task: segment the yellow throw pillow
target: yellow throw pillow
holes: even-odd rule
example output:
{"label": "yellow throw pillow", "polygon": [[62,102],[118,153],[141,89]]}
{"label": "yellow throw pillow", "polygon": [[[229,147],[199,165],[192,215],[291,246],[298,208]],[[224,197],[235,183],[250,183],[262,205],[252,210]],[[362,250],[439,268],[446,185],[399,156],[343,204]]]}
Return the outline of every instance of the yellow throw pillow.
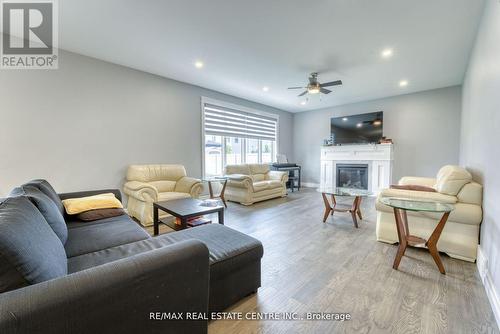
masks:
{"label": "yellow throw pillow", "polygon": [[117,199],[113,193],[106,193],[92,196],[78,198],[74,198],[63,200],[62,202],[65,208],[66,212],[70,215],[78,214],[86,211],[98,209],[123,208],[121,202]]}

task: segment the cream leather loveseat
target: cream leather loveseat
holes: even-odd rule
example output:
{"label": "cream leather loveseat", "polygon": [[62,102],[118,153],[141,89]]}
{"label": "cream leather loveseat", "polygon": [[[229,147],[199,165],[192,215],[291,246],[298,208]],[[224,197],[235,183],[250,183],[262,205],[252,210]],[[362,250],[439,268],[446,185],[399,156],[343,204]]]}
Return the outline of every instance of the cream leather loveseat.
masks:
{"label": "cream leather loveseat", "polygon": [[[186,171],[183,165],[156,164],[156,165],[130,165],[127,172],[127,181],[124,186],[124,193],[129,196],[128,199],[127,209],[129,214],[139,220],[142,225],[147,226],[152,225],[153,219],[153,202],[170,200],[193,197],[198,197],[202,190],[202,184],[200,180],[186,176]],[[160,218],[167,215],[162,216],[160,211]]]}
{"label": "cream leather loveseat", "polygon": [[287,195],[286,186],[288,179],[288,175],[286,172],[272,171],[269,170],[269,165],[265,164],[242,164],[238,165],[227,165],[224,170],[224,174],[228,177],[228,180],[225,192],[225,198],[230,201],[238,202],[244,205],[250,205],[256,202],[278,197],[284,197]]}
{"label": "cream leather loveseat", "polygon": [[[428,201],[435,201],[453,204],[455,208],[450,215],[438,243],[438,250],[446,253],[452,257],[472,262],[476,260],[477,249],[479,238],[480,224],[482,220],[482,185],[472,181],[472,175],[462,167],[449,165],[440,169],[436,178],[412,177],[404,177],[399,181],[399,185],[406,186],[410,185],[434,188],[435,192],[395,189],[385,189],[380,193],[376,204],[377,216],[376,236],[378,241],[390,243],[397,243],[398,239],[393,209],[383,204],[378,200],[382,197],[394,197]],[[410,234],[427,239],[434,229],[443,214],[407,211]]]}

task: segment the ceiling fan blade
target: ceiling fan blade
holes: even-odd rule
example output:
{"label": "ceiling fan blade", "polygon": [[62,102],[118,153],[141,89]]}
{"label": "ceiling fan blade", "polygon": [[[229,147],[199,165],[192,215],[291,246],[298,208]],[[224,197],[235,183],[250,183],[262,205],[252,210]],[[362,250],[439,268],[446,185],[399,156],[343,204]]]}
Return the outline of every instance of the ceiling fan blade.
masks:
{"label": "ceiling fan blade", "polygon": [[320,84],[320,87],[326,87],[331,86],[342,85],[342,81],[341,80],[337,80],[337,81],[328,82],[326,83]]}
{"label": "ceiling fan blade", "polygon": [[333,91],[323,88],[322,89],[321,87],[320,92],[324,94],[328,94],[332,92]]}
{"label": "ceiling fan blade", "polygon": [[288,87],[288,89],[302,89],[305,87]]}
{"label": "ceiling fan blade", "polygon": [[302,93],[297,96],[300,97],[305,95],[309,92],[307,90]]}

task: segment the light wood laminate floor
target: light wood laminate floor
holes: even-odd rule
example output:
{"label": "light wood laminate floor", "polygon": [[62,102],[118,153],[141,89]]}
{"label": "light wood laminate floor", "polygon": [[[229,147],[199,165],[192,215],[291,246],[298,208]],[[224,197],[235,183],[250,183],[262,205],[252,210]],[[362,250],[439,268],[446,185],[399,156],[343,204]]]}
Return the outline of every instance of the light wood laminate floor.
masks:
{"label": "light wood laminate floor", "polygon": [[[212,321],[209,326],[209,333],[435,333],[499,333],[493,314],[482,285],[475,264],[453,259],[441,253],[447,274],[441,275],[428,252],[424,250],[409,248],[402,260],[398,271],[391,269],[397,247],[375,241],[375,229],[376,215],[373,198],[365,199],[362,204],[363,219],[359,229],[355,229],[349,214],[336,213],[324,224],[322,220],[324,207],[320,194],[310,189],[303,189],[284,198],[267,201],[247,207],[230,202],[225,217],[226,225],[261,240],[264,246],[264,256],[262,262],[262,286],[255,295],[248,297],[226,311],[245,312],[341,312],[350,313],[352,320],[343,322],[327,321]],[[160,232],[168,232],[168,227],[162,227]]]}

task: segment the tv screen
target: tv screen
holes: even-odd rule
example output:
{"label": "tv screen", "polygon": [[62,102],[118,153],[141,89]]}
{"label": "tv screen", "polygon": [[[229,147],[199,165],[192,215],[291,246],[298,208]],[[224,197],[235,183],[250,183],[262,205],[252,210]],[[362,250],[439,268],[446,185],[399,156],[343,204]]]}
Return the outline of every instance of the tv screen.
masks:
{"label": "tv screen", "polygon": [[350,144],[373,143],[378,143],[383,135],[383,111],[362,114],[331,118],[331,133],[334,144]]}

